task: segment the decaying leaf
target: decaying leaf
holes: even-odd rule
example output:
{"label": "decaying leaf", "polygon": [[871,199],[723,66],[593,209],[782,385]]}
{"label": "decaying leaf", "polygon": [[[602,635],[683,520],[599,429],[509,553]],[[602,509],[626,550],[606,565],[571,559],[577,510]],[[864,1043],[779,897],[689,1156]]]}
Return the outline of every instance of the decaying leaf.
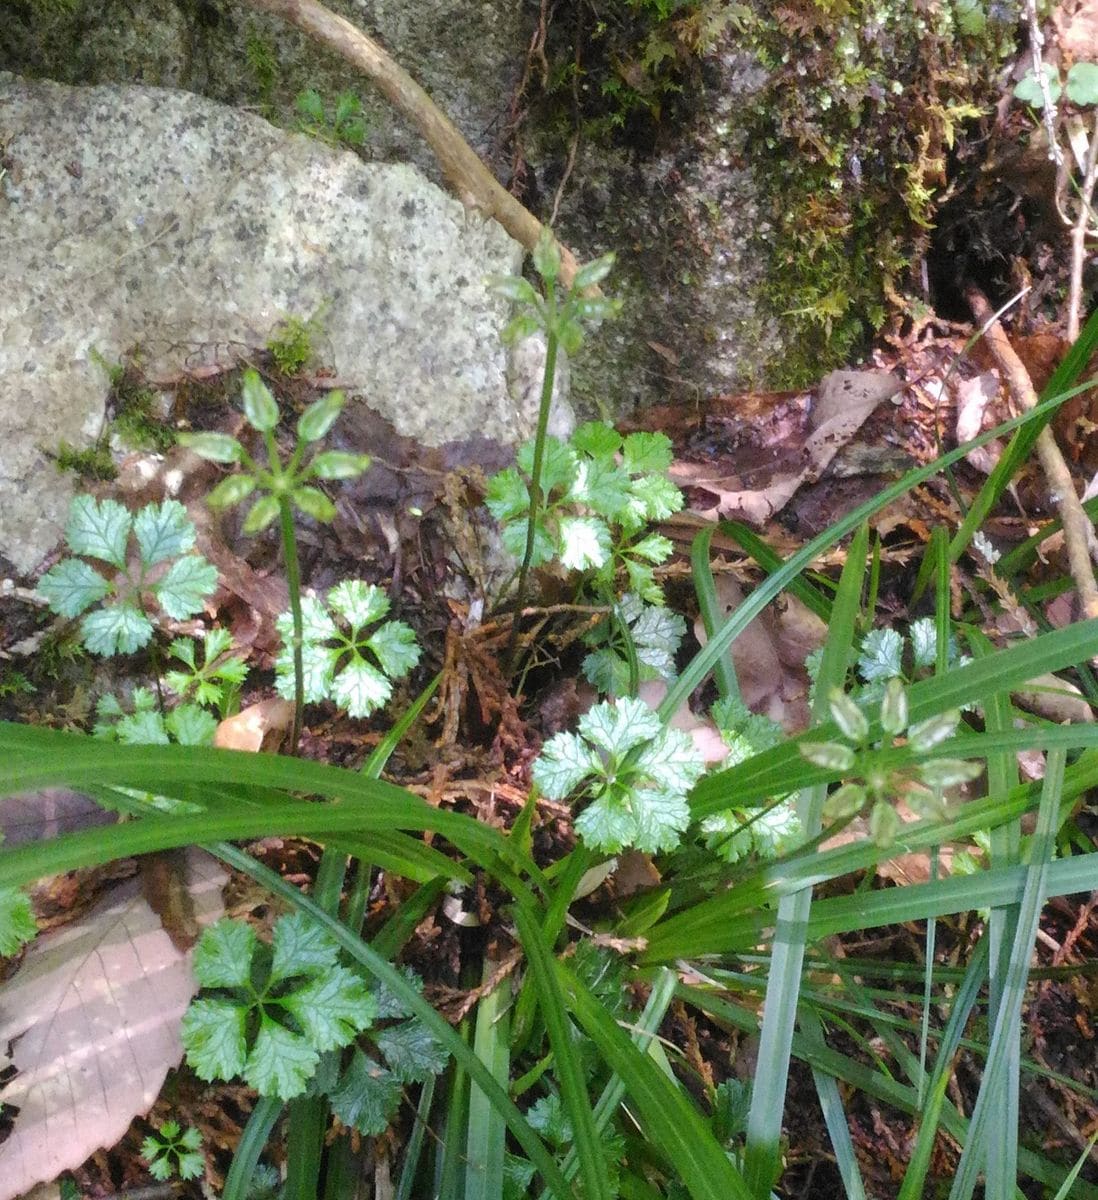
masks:
{"label": "decaying leaf", "polygon": [[[95,1149],[116,1144],[135,1116],[151,1108],[169,1071],[183,1057],[178,1024],[196,988],[188,954],[179,952],[140,892],[140,884],[133,879],[115,889],[84,920],[40,937],[28,950],[18,973],[4,985],[0,1024],[0,1043],[11,1045],[10,1065],[18,1072],[0,1095],[0,1100],[15,1109],[12,1134],[0,1147],[0,1200],[14,1200],[34,1186],[82,1163]],[[199,850],[188,851],[188,876],[198,918],[204,924],[222,915],[221,889],[227,876],[214,859]]]}
{"label": "decaying leaf", "polygon": [[291,725],[294,707],[292,702],[278,698],[272,698],[249,706],[234,716],[223,720],[218,726],[213,743],[215,747],[256,753],[262,751],[275,752]]}
{"label": "decaying leaf", "polygon": [[699,469],[688,464],[676,464],[670,474],[679,485],[702,487],[718,496],[718,503],[699,515],[712,521],[720,517],[740,518],[759,525],[780,512],[801,486],[819,480],[837,454],[851,440],[880,402],[897,394],[903,385],[888,372],[872,371],[834,371],[821,381],[809,421],[809,427],[798,469],[775,473],[766,486],[734,490],[729,482],[718,479],[706,479]]}

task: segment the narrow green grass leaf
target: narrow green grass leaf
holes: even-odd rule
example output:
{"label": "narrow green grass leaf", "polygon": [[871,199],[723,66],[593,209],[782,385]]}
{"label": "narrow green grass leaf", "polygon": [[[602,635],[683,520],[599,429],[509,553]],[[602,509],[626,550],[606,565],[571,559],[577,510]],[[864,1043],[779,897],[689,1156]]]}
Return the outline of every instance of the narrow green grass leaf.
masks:
{"label": "narrow green grass leaf", "polygon": [[[782,927],[780,936],[798,936],[814,941],[830,935],[1019,902],[1025,885],[1026,868],[1018,867],[982,872],[973,876],[948,878],[927,883],[817,901],[801,929]],[[748,951],[776,931],[777,922],[773,910],[761,910],[749,905],[731,917],[717,907],[707,909],[702,920],[657,926],[650,934],[648,948],[640,955],[643,963],[654,964],[707,955]],[[1098,852],[1053,862],[1048,870],[1048,895],[1063,895],[1092,889],[1098,866]]]}
{"label": "narrow green grass leaf", "polygon": [[[998,1118],[988,1128],[986,1174],[988,1195],[1010,1195],[1014,1185],[1012,1147],[1018,1141],[1020,1044],[1015,1044],[1010,1053],[1012,1061],[1007,1071],[1003,1107]],[[1009,959],[1018,919],[1018,905],[992,907],[989,914],[988,931],[990,945],[988,1022],[993,1027],[1002,1004]],[[989,868],[1012,867],[1018,863],[1021,840],[1020,819],[991,828]],[[1005,750],[987,756],[989,795],[1006,795],[1018,782],[1017,758]],[[989,732],[1002,733],[1012,728],[1013,716],[1009,694],[999,691],[985,697],[983,704],[985,727]],[[968,645],[977,658],[990,657],[994,652],[991,643],[981,631],[972,628],[968,636]]]}
{"label": "narrow green grass leaf", "polygon": [[573,1015],[598,1049],[602,1060],[621,1078],[650,1141],[668,1159],[676,1175],[694,1200],[752,1200],[752,1194],[705,1122],[679,1086],[662,1073],[650,1057],[640,1051],[599,1002],[561,962],[553,964]]}
{"label": "narrow green grass leaf", "polygon": [[412,1129],[407,1142],[395,1193],[394,1200],[412,1200],[418,1172],[436,1084],[436,1076],[429,1075],[422,1085]]}
{"label": "narrow green grass leaf", "polygon": [[946,1028],[939,1046],[937,1060],[926,1089],[918,1095],[919,1128],[914,1147],[897,1200],[922,1200],[928,1171],[939,1127],[948,1084],[952,1074],[953,1059],[961,1040],[961,1036],[978,998],[988,963],[989,938],[985,935],[979,942],[954,998]]}
{"label": "narrow green grass leaf", "polygon": [[[506,1127],[500,1107],[475,1080],[471,1082],[466,1141],[465,1200],[502,1200],[506,1138]],[[501,1091],[505,1091],[509,1083],[510,1067],[509,1013],[511,1008],[510,979],[506,977],[478,1001],[474,1026],[473,1054],[488,1070]],[[484,962],[484,982],[488,983],[494,972],[494,964],[487,957]]]}
{"label": "narrow green grass leaf", "polygon": [[246,1200],[250,1192],[254,1174],[265,1146],[284,1108],[283,1102],[276,1098],[259,1096],[235,1150],[222,1195],[222,1200]]}
{"label": "narrow green grass leaf", "polygon": [[[784,560],[756,533],[740,521],[719,521],[716,528],[721,533],[734,539],[769,575],[782,568]],[[815,587],[803,578],[799,576],[790,581],[786,589],[826,623],[830,622],[832,602]]]}
{"label": "narrow green grass leaf", "polygon": [[[1023,868],[1025,879],[1006,979],[992,1033],[989,1052],[965,1145],[950,1194],[950,1200],[970,1200],[980,1167],[985,1163],[988,1143],[986,1133],[992,1121],[1004,1119],[1009,1088],[1018,1086],[1010,1077],[1017,1068],[1018,1059],[1014,1050],[1020,1038],[1022,1010],[1032,950],[1038,930],[1041,910],[1049,891],[1050,862],[1055,851],[1055,836],[1059,821],[1061,789],[1066,757],[1061,749],[1048,755],[1036,830],[1032,840],[1030,866]],[[995,1194],[990,1190],[992,1179],[989,1175],[985,1190],[986,1200],[1013,1200],[1017,1137],[1006,1147],[1011,1159],[1005,1168],[994,1173],[1000,1190]]]}
{"label": "narrow green grass leaf", "polygon": [[[707,637],[711,637],[726,618],[717,593],[710,562],[710,544],[717,526],[707,526],[699,531],[694,537],[691,548],[691,574],[701,616]],[[714,667],[714,677],[720,697],[741,699],[741,692],[731,654],[727,652],[716,660]]]}
{"label": "narrow green grass leaf", "polygon": [[554,969],[554,957],[537,917],[520,903],[513,910],[519,939],[524,951],[554,1058],[554,1068],[561,1092],[561,1102],[572,1128],[584,1197],[593,1200],[609,1200],[611,1193],[607,1168],[581,1066],[574,1043],[572,1026],[567,1014],[564,996]]}
{"label": "narrow green grass leaf", "polygon": [[[779,899],[770,973],[768,977],[755,1076],[747,1125],[743,1175],[750,1190],[759,1200],[767,1199],[780,1171],[780,1141],[808,918],[812,903],[811,885]],[[833,607],[829,633],[822,656],[813,715],[818,721],[827,710],[827,695],[832,687],[843,688],[860,604],[868,543],[868,528],[863,524],[852,540]],[[798,813],[805,838],[814,839],[819,832],[826,787],[821,785],[800,790]]]}

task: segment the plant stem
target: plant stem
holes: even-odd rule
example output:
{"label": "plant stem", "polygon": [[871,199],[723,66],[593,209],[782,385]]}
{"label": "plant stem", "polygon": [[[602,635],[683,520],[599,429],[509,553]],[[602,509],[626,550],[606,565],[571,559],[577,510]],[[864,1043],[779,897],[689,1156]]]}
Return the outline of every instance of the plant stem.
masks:
{"label": "plant stem", "polygon": [[293,627],[294,701],[294,714],[289,749],[290,755],[296,755],[302,727],[304,702],[303,653],[303,620],[301,602],[301,583],[300,568],[291,502],[287,496],[279,497],[280,522]]}
{"label": "plant stem", "polygon": [[546,281],[546,306],[550,316],[547,332],[547,345],[532,464],[527,536],[523,558],[519,573],[513,621],[506,657],[509,674],[514,672],[518,636],[526,593],[527,581],[535,543],[536,522],[542,498],[541,481],[546,436],[553,392],[558,345],[558,339],[552,318],[556,310],[553,282]]}

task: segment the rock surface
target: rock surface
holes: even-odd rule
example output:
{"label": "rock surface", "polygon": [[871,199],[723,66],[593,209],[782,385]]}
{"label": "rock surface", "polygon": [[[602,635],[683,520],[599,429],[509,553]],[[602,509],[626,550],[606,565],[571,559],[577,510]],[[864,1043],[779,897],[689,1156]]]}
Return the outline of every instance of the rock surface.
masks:
{"label": "rock surface", "polygon": [[[593,336],[573,366],[573,400],[588,416],[628,414],[635,406],[671,400],[690,405],[758,383],[765,364],[782,353],[778,322],[767,314],[767,226],[737,113],[764,75],[728,36],[710,52],[685,122],[664,121],[658,145],[634,146],[592,137],[587,127],[562,128],[538,105],[536,86],[516,96],[538,20],[538,5],[501,0],[327,0],[327,6],[376,38],[429,93],[505,186],[517,181],[526,203],[544,220],[556,209],[557,190],[564,181],[558,224],[565,240],[583,260],[614,249],[619,259],[606,291],[625,300],[622,315]],[[0,24],[0,68],[71,83],[137,82],[183,88],[232,105],[256,107],[280,125],[295,126],[294,97],[305,88],[316,88],[330,109],[341,90],[361,96],[369,122],[362,154],[369,159],[412,162],[438,183],[438,169],[420,135],[352,68],[281,21],[240,5],[182,5],[172,0],[68,0],[22,5]],[[509,134],[517,126],[526,161],[522,163]],[[577,134],[575,162],[568,165],[570,135]]]}
{"label": "rock surface", "polygon": [[497,225],[476,219],[410,166],[370,164],[310,138],[276,129],[260,118],[186,93],[149,88],[73,88],[0,76],[0,129],[7,139],[6,173],[0,181],[0,234],[7,285],[0,295],[0,553],[20,572],[30,571],[57,541],[72,489],[42,454],[63,440],[83,446],[101,432],[108,381],[95,356],[116,363],[140,346],[142,366],[151,377],[237,359],[263,344],[285,317],[322,318],[318,357],[351,396],[360,396],[405,436],[427,445],[478,435],[512,443],[527,434],[541,383],[539,353],[510,354],[498,340],[509,307],[485,288],[486,275],[513,273],[521,264],[521,250]]}

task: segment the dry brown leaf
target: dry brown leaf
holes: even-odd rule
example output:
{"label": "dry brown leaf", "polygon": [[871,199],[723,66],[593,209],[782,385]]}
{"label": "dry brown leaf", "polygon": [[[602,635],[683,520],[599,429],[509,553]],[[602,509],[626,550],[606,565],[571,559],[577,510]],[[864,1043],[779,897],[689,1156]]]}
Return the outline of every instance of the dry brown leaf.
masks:
{"label": "dry brown leaf", "polygon": [[1015,698],[1022,707],[1059,724],[1094,722],[1093,709],[1078,687],[1049,673],[1033,679],[1015,693]]}
{"label": "dry brown leaf", "polygon": [[675,463],[670,473],[679,485],[701,487],[719,497],[717,504],[698,514],[711,521],[721,517],[741,518],[758,525],[773,517],[784,507],[803,484],[818,481],[837,454],[852,438],[879,404],[897,393],[903,386],[889,372],[870,371],[834,371],[821,381],[811,415],[800,470],[786,474],[775,474],[765,487],[733,490],[716,479],[704,479],[688,464]]}
{"label": "dry brown leaf", "polygon": [[[982,432],[989,407],[993,405],[999,394],[1001,385],[998,375],[994,372],[986,372],[973,378],[959,380],[956,385],[957,405],[956,436],[958,444],[970,441]],[[985,475],[990,475],[1003,452],[1003,444],[996,440],[968,452],[965,457],[968,462]]]}
{"label": "dry brown leaf", "polygon": [[237,714],[222,721],[215,732],[213,744],[218,748],[257,753],[261,751],[275,752],[291,725],[294,707],[290,701],[277,698],[272,698],[247,707]]}
{"label": "dry brown leaf", "polygon": [[[60,1172],[79,1166],[95,1149],[116,1144],[134,1118],[151,1108],[169,1071],[183,1056],[178,1024],[197,987],[190,968],[190,955],[177,951],[133,879],[113,890],[86,919],[41,937],[30,947],[17,974],[4,985],[0,1027],[0,1043],[11,1044],[11,1064],[18,1072],[0,1095],[3,1102],[16,1108],[12,1133],[0,1148],[0,1200],[14,1200],[38,1183],[55,1179]],[[210,922],[222,915],[221,890],[227,875],[211,856],[191,849],[188,873],[199,921]]]}

